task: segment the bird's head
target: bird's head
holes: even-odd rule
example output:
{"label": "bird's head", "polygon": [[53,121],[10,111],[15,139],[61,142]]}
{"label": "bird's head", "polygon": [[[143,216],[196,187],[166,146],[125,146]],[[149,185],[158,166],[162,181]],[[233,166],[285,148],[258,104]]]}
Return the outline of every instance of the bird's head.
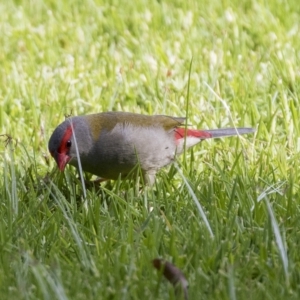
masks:
{"label": "bird's head", "polygon": [[[66,120],[57,127],[54,131],[50,138],[48,145],[49,150],[52,156],[55,160],[59,169],[63,171],[68,163],[73,165],[77,165],[77,156],[76,145],[78,148],[78,153],[81,157],[89,148],[89,144],[90,137],[87,126],[86,122],[81,118],[77,117],[73,117]],[[74,137],[74,132],[76,136],[76,143]]]}
{"label": "bird's head", "polygon": [[57,164],[59,169],[62,171],[64,170],[66,165],[72,158],[73,148],[74,142],[73,133],[74,127],[71,123],[67,124],[66,120],[65,122],[59,125],[55,130],[50,138],[48,146],[50,153],[55,160]]}

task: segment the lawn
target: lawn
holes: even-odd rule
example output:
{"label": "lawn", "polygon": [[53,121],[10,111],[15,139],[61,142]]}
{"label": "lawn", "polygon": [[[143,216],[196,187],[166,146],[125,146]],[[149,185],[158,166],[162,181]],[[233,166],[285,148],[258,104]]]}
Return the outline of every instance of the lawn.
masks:
{"label": "lawn", "polygon": [[[67,1],[17,0],[0,2],[0,196],[0,299],[177,299],[172,285],[152,265],[152,259],[162,258],[176,265],[184,274],[189,284],[189,299],[273,299],[300,299],[300,174],[298,165],[300,145],[299,99],[300,87],[300,10],[298,0],[231,0],[185,0],[148,1],[103,0]],[[48,140],[55,127],[68,116],[107,111],[111,110],[187,117],[188,128],[256,127],[256,134],[204,141],[180,157],[175,165],[161,170],[153,187],[144,187],[139,177],[128,181],[109,181],[97,186],[82,186],[76,169],[69,167],[60,173],[48,151]],[[85,174],[86,181],[94,178]]]}

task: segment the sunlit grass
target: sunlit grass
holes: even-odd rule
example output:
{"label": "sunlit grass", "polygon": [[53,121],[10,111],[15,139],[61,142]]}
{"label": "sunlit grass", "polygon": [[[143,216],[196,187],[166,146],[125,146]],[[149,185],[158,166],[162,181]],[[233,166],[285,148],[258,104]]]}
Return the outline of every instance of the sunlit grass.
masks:
{"label": "sunlit grass", "polygon": [[[156,272],[150,262],[157,257],[169,260],[182,270],[188,280],[190,299],[299,299],[300,238],[299,229],[299,116],[299,5],[297,1],[145,1],[35,1],[3,1],[0,5],[0,135],[1,168],[0,177],[0,291],[1,299],[175,299],[173,287]],[[129,111],[147,114],[164,114],[188,117],[187,125],[197,128],[252,126],[257,129],[256,134],[203,142],[178,159],[179,172],[174,165],[159,172],[154,188],[143,187],[134,180],[105,182],[98,186],[87,186],[86,197],[77,171],[69,166],[62,175],[56,168],[46,146],[53,129],[67,116],[109,110]]]}

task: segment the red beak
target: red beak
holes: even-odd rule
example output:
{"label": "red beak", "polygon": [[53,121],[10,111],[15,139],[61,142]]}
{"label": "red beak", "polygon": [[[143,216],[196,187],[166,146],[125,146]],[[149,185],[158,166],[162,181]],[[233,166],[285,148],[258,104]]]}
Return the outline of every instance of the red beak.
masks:
{"label": "red beak", "polygon": [[60,171],[64,171],[65,168],[67,163],[70,161],[71,157],[65,154],[61,154],[61,153],[56,152],[54,153],[54,157],[55,159],[57,164]]}

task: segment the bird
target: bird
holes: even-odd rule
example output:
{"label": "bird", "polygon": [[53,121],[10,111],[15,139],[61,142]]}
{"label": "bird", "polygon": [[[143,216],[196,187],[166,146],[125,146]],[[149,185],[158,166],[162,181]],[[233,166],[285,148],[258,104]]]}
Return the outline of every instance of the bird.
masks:
{"label": "bird", "polygon": [[80,164],[83,171],[96,175],[104,180],[117,179],[126,179],[133,169],[139,164],[146,184],[153,185],[155,181],[156,173],[162,168],[172,163],[180,153],[206,139],[254,133],[254,128],[228,128],[201,130],[187,128],[184,117],[175,117],[163,115],[148,115],[126,112],[115,112],[111,111],[70,117],[55,128],[49,140],[48,146],[50,154],[55,160],[59,170],[63,171],[68,163],[78,169]]}

